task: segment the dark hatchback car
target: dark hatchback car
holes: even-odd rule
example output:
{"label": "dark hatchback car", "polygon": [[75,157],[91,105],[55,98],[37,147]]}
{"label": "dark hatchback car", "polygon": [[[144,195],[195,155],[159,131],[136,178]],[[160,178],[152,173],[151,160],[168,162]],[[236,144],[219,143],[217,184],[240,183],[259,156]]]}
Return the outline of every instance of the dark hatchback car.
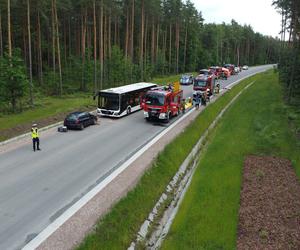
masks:
{"label": "dark hatchback car", "polygon": [[75,112],[68,114],[64,121],[64,127],[65,125],[68,129],[72,128],[77,129],[81,129],[81,130],[90,125],[95,125],[97,122],[97,116],[94,115],[88,112]]}

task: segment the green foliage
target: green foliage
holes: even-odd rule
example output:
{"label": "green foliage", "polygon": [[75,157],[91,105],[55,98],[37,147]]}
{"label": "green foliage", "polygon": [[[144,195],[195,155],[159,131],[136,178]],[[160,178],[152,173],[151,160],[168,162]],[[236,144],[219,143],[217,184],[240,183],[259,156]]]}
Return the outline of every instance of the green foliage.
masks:
{"label": "green foliage", "polygon": [[[285,98],[288,103],[295,106],[299,108],[300,104],[300,35],[299,37],[300,29],[300,2],[295,0],[274,0],[273,4],[282,16],[281,45],[281,50],[279,64],[279,70],[280,80],[282,83],[285,90]],[[288,36],[288,42],[286,36]]]}
{"label": "green foliage", "polygon": [[18,51],[15,51],[15,54],[10,58],[6,53],[0,60],[0,101],[4,102],[8,102],[11,107],[13,112],[17,112],[17,102],[24,96],[29,83],[28,82],[26,71],[23,60],[20,57]]}
{"label": "green foliage", "polygon": [[[142,25],[142,0],[129,1],[121,0],[116,1],[96,0],[95,5],[96,22],[94,22],[93,0],[56,0],[56,5],[58,20],[58,30],[60,53],[58,53],[58,44],[54,19],[52,15],[53,1],[47,0],[31,0],[30,17],[31,15],[32,68],[34,85],[39,87],[33,89],[33,96],[38,95],[37,91],[46,95],[57,95],[61,93],[60,84],[58,56],[60,54],[62,74],[62,92],[66,94],[81,92],[93,92],[98,89],[151,80],[155,76],[169,75],[194,71],[213,65],[226,63],[243,64],[251,65],[278,62],[278,40],[254,32],[250,26],[242,26],[233,20],[228,24],[205,24],[201,11],[196,9],[191,0],[152,0],[144,1],[144,25]],[[26,1],[11,1],[13,47],[22,48],[21,54],[29,73],[28,35],[27,30]],[[7,39],[8,27],[6,18],[7,6],[4,1],[0,1],[2,18],[1,26],[2,32],[3,47],[8,45]],[[11,105],[0,93],[0,97],[4,106]],[[141,44],[143,44],[143,58],[141,58]],[[142,42],[140,34],[143,29],[144,37]],[[94,45],[96,50],[94,55]]]}
{"label": "green foliage", "polygon": [[[162,249],[236,249],[236,243],[240,189],[241,185],[242,167],[246,156],[250,154],[263,155],[271,155],[288,158],[292,161],[298,176],[300,179],[300,162],[299,147],[289,128],[286,110],[282,100],[282,92],[276,75],[270,71],[267,73],[261,74],[253,85],[237,99],[236,103],[227,111],[217,127],[210,136],[210,143],[204,151],[192,181],[177,215]],[[257,172],[258,177],[264,174]]]}

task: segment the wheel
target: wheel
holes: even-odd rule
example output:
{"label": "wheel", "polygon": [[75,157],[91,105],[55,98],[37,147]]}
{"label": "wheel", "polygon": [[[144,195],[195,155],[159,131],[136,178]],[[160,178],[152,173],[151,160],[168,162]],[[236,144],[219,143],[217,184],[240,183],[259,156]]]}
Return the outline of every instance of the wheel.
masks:
{"label": "wheel", "polygon": [[127,114],[128,116],[131,112],[131,108],[129,106],[127,109]]}
{"label": "wheel", "polygon": [[83,122],[80,126],[80,130],[83,130],[84,129],[84,125]]}
{"label": "wheel", "polygon": [[92,119],[91,125],[95,125],[97,122],[97,118],[93,118],[95,119]]}
{"label": "wheel", "polygon": [[165,123],[168,123],[170,119],[170,111],[168,114],[167,112],[167,116],[165,120]]}
{"label": "wheel", "polygon": [[147,117],[145,118],[148,123],[150,120],[150,119],[151,118]]}

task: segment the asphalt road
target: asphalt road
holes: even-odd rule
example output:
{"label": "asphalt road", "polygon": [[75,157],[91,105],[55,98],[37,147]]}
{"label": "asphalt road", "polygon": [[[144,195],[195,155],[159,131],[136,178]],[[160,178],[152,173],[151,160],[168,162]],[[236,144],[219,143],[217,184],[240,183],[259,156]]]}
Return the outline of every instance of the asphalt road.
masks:
{"label": "asphalt road", "polygon": [[[113,170],[119,166],[144,145],[169,125],[148,123],[144,120],[142,112],[137,112],[126,117],[119,119],[113,119],[105,118],[101,119],[100,125],[89,127],[82,131],[70,131],[66,133],[57,133],[46,138],[41,135],[41,152],[33,152],[31,145],[22,146],[14,150],[0,155],[0,249],[19,249],[40,232],[64,211],[109,174]],[[229,84],[247,75],[272,67],[273,66],[262,66],[252,68],[228,79],[227,81],[221,81],[221,86],[225,87]],[[192,94],[192,86],[185,86],[184,91],[185,97]],[[172,118],[171,122],[176,121]]]}

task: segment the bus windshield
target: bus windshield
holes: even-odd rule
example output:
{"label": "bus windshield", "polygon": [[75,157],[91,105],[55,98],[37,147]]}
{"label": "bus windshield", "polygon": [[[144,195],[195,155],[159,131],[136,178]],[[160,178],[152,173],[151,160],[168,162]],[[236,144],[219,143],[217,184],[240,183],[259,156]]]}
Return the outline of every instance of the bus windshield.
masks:
{"label": "bus windshield", "polygon": [[117,94],[101,92],[99,94],[99,108],[109,110],[119,110],[120,107],[119,102],[119,95]]}
{"label": "bus windshield", "polygon": [[206,85],[206,80],[204,79],[196,79],[194,82],[194,86],[199,87],[205,87]]}
{"label": "bus windshield", "polygon": [[149,93],[145,95],[145,103],[149,105],[159,106],[163,106],[164,104],[164,99],[165,99],[163,94],[155,93]]}

